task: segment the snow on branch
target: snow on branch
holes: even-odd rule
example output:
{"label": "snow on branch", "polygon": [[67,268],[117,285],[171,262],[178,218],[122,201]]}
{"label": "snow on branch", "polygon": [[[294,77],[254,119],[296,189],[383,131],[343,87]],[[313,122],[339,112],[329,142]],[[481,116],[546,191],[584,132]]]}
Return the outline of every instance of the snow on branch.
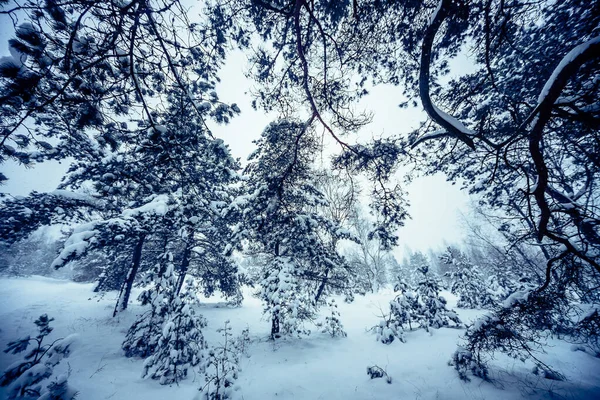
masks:
{"label": "snow on branch", "polygon": [[475,132],[468,128],[457,119],[453,117],[441,110],[432,103],[429,84],[432,53],[432,49],[435,37],[443,22],[448,15],[448,9],[452,0],[440,0],[438,6],[432,16],[428,25],[425,30],[423,40],[421,47],[421,55],[419,77],[419,93],[423,106],[429,117],[447,131],[447,135],[455,137],[473,149],[474,145],[472,137]]}
{"label": "snow on branch", "polygon": [[62,250],[56,259],[52,262],[51,267],[55,269],[59,269],[73,259],[80,257],[86,253],[94,238],[99,232],[96,228],[97,222],[92,222],[90,223],[84,224],[76,228],[66,241]]}
{"label": "snow on branch", "polygon": [[590,47],[600,45],[600,36],[597,36],[575,47],[565,55],[559,64],[554,70],[552,74],[544,86],[538,97],[537,103],[540,104],[544,101],[558,77],[565,68],[572,63],[581,55],[585,53]]}
{"label": "snow on branch", "polygon": [[425,134],[419,138],[415,140],[415,142],[410,146],[413,148],[426,141],[439,138],[444,137],[449,135],[447,131],[444,129],[439,129],[441,130],[436,130]]}
{"label": "snow on branch", "polygon": [[169,196],[165,194],[161,194],[156,196],[149,202],[139,207],[131,209],[127,209],[122,212],[122,217],[133,217],[138,216],[141,214],[153,214],[161,216],[165,215],[169,209],[168,205],[169,201]]}

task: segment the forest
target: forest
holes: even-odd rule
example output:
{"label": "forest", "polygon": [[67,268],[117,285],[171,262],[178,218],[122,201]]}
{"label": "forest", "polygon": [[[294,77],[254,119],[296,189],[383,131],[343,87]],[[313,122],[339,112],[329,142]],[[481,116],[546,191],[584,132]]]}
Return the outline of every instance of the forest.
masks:
{"label": "forest", "polygon": [[[600,188],[600,0],[581,0],[0,0],[0,19],[6,51],[0,54],[0,320],[0,397],[8,399],[68,400],[79,399],[344,399],[595,399],[600,397]],[[466,233],[441,248],[409,249],[402,233],[412,214],[409,193],[413,181],[439,175],[470,197],[469,212],[461,229]],[[51,178],[53,162],[64,166],[55,189],[16,194],[1,185],[19,185],[22,170]],[[400,122],[395,131],[375,132],[373,120],[391,112],[423,115],[414,128]],[[250,89],[234,103],[219,93],[239,84],[227,71],[240,60]],[[223,133],[247,112],[270,121],[242,127],[233,135]],[[232,146],[248,137],[255,138],[244,159],[233,155]],[[440,185],[431,192],[432,204],[445,202],[449,185]],[[418,228],[426,234],[439,227],[424,223]]]}

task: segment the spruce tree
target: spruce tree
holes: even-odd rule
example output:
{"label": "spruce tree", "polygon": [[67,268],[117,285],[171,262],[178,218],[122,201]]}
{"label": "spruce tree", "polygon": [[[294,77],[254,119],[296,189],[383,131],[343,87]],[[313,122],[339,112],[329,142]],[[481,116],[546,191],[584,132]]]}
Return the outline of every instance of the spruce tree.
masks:
{"label": "spruce tree", "polygon": [[448,248],[441,258],[442,262],[449,267],[449,271],[444,274],[450,281],[450,291],[459,297],[456,307],[476,309],[487,308],[494,306],[493,296],[488,293],[488,288],[482,274],[479,270],[479,267],[471,262],[466,255],[454,248]]}
{"label": "spruce tree", "polygon": [[455,312],[446,308],[447,301],[440,294],[440,280],[429,269],[429,265],[424,265],[419,268],[419,271],[422,275],[415,292],[420,304],[421,310],[419,314],[419,322],[422,328],[429,332],[429,328],[439,329],[439,328],[453,325],[458,328],[462,326],[460,319]]}

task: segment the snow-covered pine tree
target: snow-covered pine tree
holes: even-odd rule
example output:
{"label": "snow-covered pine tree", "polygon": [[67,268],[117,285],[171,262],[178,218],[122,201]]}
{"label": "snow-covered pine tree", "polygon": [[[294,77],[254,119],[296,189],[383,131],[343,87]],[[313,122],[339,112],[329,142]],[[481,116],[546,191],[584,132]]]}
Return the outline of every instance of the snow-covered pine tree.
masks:
{"label": "snow-covered pine tree", "polygon": [[310,333],[303,326],[303,322],[314,317],[315,311],[310,294],[302,287],[297,267],[288,257],[275,257],[264,267],[264,274],[257,295],[263,301],[265,314],[269,316],[271,323],[271,338],[275,339],[281,336],[292,336]]}
{"label": "snow-covered pine tree", "polygon": [[457,304],[459,308],[479,309],[492,307],[494,303],[492,295],[488,292],[488,288],[485,280],[477,265],[473,264],[465,254],[454,248],[448,247],[444,254],[440,258],[442,262],[446,265],[448,270],[444,275],[449,278],[450,284],[450,291],[459,297]]}
{"label": "snow-covered pine tree", "polygon": [[416,329],[419,327],[418,322],[422,308],[415,293],[415,289],[402,280],[395,285],[394,289],[397,294],[395,298],[390,302],[390,312],[375,328],[378,340],[385,344],[392,343],[396,337],[402,342],[405,342],[404,331]]}
{"label": "snow-covered pine tree", "polygon": [[32,345],[31,350],[24,356],[25,360],[14,363],[8,367],[0,377],[0,386],[8,386],[7,400],[11,400],[19,398],[36,398],[50,400],[71,400],[75,399],[77,392],[68,385],[66,375],[62,375],[45,387],[42,382],[52,376],[54,367],[59,364],[62,359],[69,356],[76,338],[75,334],[44,344],[44,340],[54,329],[49,325],[54,319],[42,314],[35,322],[39,332],[35,338],[28,337],[9,342],[4,352],[16,354],[26,351]]}
{"label": "snow-covered pine tree", "polygon": [[446,301],[440,294],[440,286],[439,279],[429,271],[429,266],[423,257],[418,270],[422,276],[417,286],[413,288],[404,281],[397,283],[394,290],[399,293],[390,303],[390,311],[378,325],[374,327],[378,340],[385,344],[392,343],[396,338],[405,343],[404,331],[422,328],[429,332],[430,327],[436,329],[450,326],[461,327],[462,323],[455,312],[446,308]]}
{"label": "snow-covered pine tree", "polygon": [[[128,253],[129,263],[113,262],[104,270],[97,290],[115,287],[114,279],[121,279],[119,299],[114,314],[126,308],[133,285],[140,271],[156,263],[156,257],[166,250],[160,247],[165,241],[171,244],[170,250],[176,259],[179,291],[187,274],[198,277],[207,295],[218,289],[231,296],[239,295],[235,264],[229,258],[232,248],[229,224],[220,212],[231,201],[232,193],[231,185],[237,178],[238,163],[231,156],[228,149],[221,140],[214,139],[204,125],[203,117],[222,119],[233,114],[232,110],[226,107],[212,110],[219,98],[209,97],[200,116],[193,112],[189,97],[174,90],[167,92],[167,109],[154,115],[154,121],[162,123],[156,128],[141,121],[138,131],[123,130],[120,134],[129,145],[119,147],[102,158],[73,163],[61,187],[77,191],[84,184],[93,184],[93,196],[102,198],[107,207],[103,214],[95,216],[89,224],[77,227],[67,242],[82,245],[66,247],[55,267],[60,267],[70,260],[84,256],[91,250],[100,251],[116,261],[122,257],[121,252]],[[202,90],[208,90],[213,86],[209,85]]]}
{"label": "snow-covered pine tree", "polygon": [[[103,147],[117,147],[129,141],[123,120],[129,118],[143,118],[149,126],[161,128],[156,113],[167,92],[175,88],[189,97],[191,110],[200,115],[213,117],[218,122],[228,122],[231,107],[219,101],[214,91],[218,71],[226,55],[228,32],[232,22],[225,14],[211,11],[211,7],[202,8],[200,17],[191,22],[185,15],[186,6],[176,0],[166,7],[151,1],[130,2],[110,1],[90,3],[84,0],[74,0],[67,2],[33,0],[23,4],[15,4],[2,10],[14,23],[14,37],[9,40],[10,56],[2,57],[0,64],[0,116],[3,134],[0,150],[0,164],[9,158],[26,166],[49,159],[64,159],[72,156],[76,161],[103,159]],[[235,35],[240,39],[246,35],[242,33]],[[8,178],[0,173],[0,181]]]}
{"label": "snow-covered pine tree", "polygon": [[256,142],[258,148],[249,158],[249,163],[245,171],[245,192],[235,200],[229,210],[231,215],[236,215],[240,222],[237,232],[239,237],[245,239],[253,253],[262,255],[266,261],[262,268],[259,294],[265,305],[265,312],[271,319],[271,337],[276,338],[283,334],[294,334],[301,330],[298,324],[312,318],[317,305],[314,299],[319,291],[327,293],[335,288],[344,285],[344,281],[328,279],[333,276],[344,277],[336,271],[345,269],[346,264],[328,238],[345,237],[345,233],[331,220],[318,213],[318,207],[326,205],[323,195],[317,190],[312,182],[312,163],[319,148],[319,144],[308,124],[284,119],[269,125]]}
{"label": "snow-covered pine tree", "polygon": [[145,282],[149,287],[140,294],[141,305],[149,305],[150,309],[139,316],[129,330],[122,347],[128,357],[136,356],[145,358],[142,376],[158,380],[162,384],[176,383],[185,378],[190,367],[198,365],[202,361],[205,344],[202,329],[206,326],[206,322],[202,316],[197,315],[193,307],[197,302],[194,291],[188,288],[180,291],[176,274],[173,253],[167,252],[158,258],[160,262],[145,275]]}
{"label": "snow-covered pine tree", "polygon": [[462,322],[455,312],[446,308],[447,301],[440,294],[440,281],[435,274],[429,271],[429,265],[423,265],[418,269],[422,276],[416,288],[416,293],[421,309],[419,315],[419,325],[427,331],[431,328],[437,329],[452,325],[456,327],[462,326]]}
{"label": "snow-covered pine tree", "polygon": [[341,316],[337,304],[334,299],[330,299],[328,303],[329,313],[325,318],[322,331],[324,333],[329,333],[333,337],[346,337],[347,335],[340,318]]}
{"label": "snow-covered pine tree", "polygon": [[[196,198],[204,198],[198,209],[217,215],[226,195],[218,184],[224,176],[231,178],[237,166],[222,142],[211,137],[205,122],[210,119],[225,124],[240,110],[235,104],[227,105],[216,94],[217,72],[225,55],[227,29],[230,25],[219,12],[203,17],[191,24],[183,15],[185,10],[177,0],[167,8],[149,2],[92,4],[76,0],[66,5],[51,1],[32,1],[23,7],[18,4],[5,11],[10,15],[19,14],[13,21],[26,22],[15,26],[15,38],[10,40],[11,57],[3,57],[0,67],[1,91],[0,113],[4,132],[0,149],[0,163],[12,159],[26,165],[45,160],[72,157],[74,161],[62,186],[72,201],[83,186],[91,189],[90,198],[102,204],[86,214],[83,222],[97,222],[97,228],[108,227],[101,247],[78,245],[77,250],[101,250],[113,261],[128,253],[129,263],[108,262],[109,267],[126,270],[104,271],[98,290],[120,286],[122,294],[114,311],[127,306],[132,284],[144,263],[143,247],[151,244],[160,225],[155,221],[146,227],[141,221],[125,221],[130,229],[126,232],[119,228],[111,238],[109,224],[99,222],[122,218],[125,211],[141,207],[157,196],[176,193],[169,185],[180,184],[184,207]],[[6,219],[0,217],[0,240],[31,231],[41,224],[53,223],[57,215],[77,215],[86,204],[69,204],[69,208],[61,206],[63,202],[41,209],[17,204]],[[203,223],[187,236],[202,239],[202,247],[215,247],[214,254],[222,258],[227,240],[213,240],[220,230],[201,213],[196,213],[195,218]],[[230,263],[216,279],[210,272],[203,274],[210,287],[218,279],[218,286],[235,293],[235,266]],[[195,164],[208,178],[203,180],[191,175]],[[189,242],[178,253],[189,253],[198,243]],[[194,217],[194,209],[186,208],[188,221]],[[69,259],[83,256],[77,252],[70,252]],[[149,53],[141,48],[153,48],[157,51]],[[205,161],[198,163],[198,153]],[[177,263],[184,270],[187,263]],[[212,265],[211,261],[199,265]]]}
{"label": "snow-covered pine tree", "polygon": [[239,346],[236,346],[236,342],[233,337],[228,319],[223,326],[216,331],[222,334],[222,342],[218,345],[209,349],[207,357],[202,366],[205,373],[205,383],[200,389],[199,400],[222,400],[231,399],[235,388],[235,382],[238,378],[239,366]]}
{"label": "snow-covered pine tree", "polygon": [[198,365],[203,359],[206,346],[201,329],[207,325],[202,317],[197,315],[189,301],[181,295],[177,295],[172,302],[170,311],[166,316],[162,329],[162,334],[158,340],[154,353],[144,361],[143,377],[148,376],[159,381],[161,385],[175,383],[187,377],[189,368]]}
{"label": "snow-covered pine tree", "polygon": [[139,357],[146,358],[154,354],[163,333],[163,326],[175,305],[176,291],[176,284],[175,267],[172,253],[164,253],[159,258],[159,262],[144,276],[144,282],[150,286],[139,295],[139,299],[143,305],[150,305],[149,310],[139,315],[128,331],[122,347],[127,357]]}

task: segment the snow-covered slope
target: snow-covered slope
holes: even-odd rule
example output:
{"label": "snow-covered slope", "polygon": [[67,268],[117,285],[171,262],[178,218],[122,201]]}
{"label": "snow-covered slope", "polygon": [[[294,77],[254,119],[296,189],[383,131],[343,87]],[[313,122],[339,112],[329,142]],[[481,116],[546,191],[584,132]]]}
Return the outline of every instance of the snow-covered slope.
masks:
{"label": "snow-covered slope", "polygon": [[[475,378],[467,384],[459,380],[454,370],[447,364],[463,330],[449,329],[433,330],[432,336],[423,331],[407,333],[405,344],[396,341],[389,345],[380,344],[368,329],[379,321],[378,316],[392,297],[391,291],[358,298],[351,305],[338,301],[348,338],[332,338],[313,329],[313,334],[307,338],[274,342],[267,340],[270,325],[261,318],[261,305],[248,291],[242,308],[229,308],[217,299],[205,299],[201,312],[210,322],[204,332],[209,344],[216,344],[220,338],[216,330],[230,319],[235,334],[248,327],[252,340],[248,350],[249,357],[242,356],[237,397],[244,400],[285,399],[365,400],[370,399],[496,399],[541,398],[600,399],[600,360],[582,352],[572,352],[568,343],[554,340],[543,359],[568,378],[567,382],[548,381],[531,373],[531,365],[499,356],[492,366],[493,384]],[[0,280],[0,344],[3,348],[9,340],[35,333],[34,320],[43,312],[54,318],[51,339],[74,333],[80,334],[78,344],[73,353],[56,368],[56,374],[70,369],[69,384],[80,391],[79,400],[119,399],[136,400],[193,399],[204,382],[203,375],[193,374],[178,386],[161,386],[156,381],[140,379],[143,360],[125,358],[119,348],[128,328],[141,308],[135,305],[114,319],[110,317],[114,303],[114,293],[100,299],[91,292],[92,285],[75,283],[39,277]],[[394,379],[390,385],[383,379],[370,380],[366,373],[366,367],[378,364]],[[3,369],[19,357],[0,353],[0,365]],[[480,312],[460,310],[461,319],[471,321]],[[446,293],[451,307],[456,300]],[[5,389],[0,387],[0,399],[4,397]]]}

